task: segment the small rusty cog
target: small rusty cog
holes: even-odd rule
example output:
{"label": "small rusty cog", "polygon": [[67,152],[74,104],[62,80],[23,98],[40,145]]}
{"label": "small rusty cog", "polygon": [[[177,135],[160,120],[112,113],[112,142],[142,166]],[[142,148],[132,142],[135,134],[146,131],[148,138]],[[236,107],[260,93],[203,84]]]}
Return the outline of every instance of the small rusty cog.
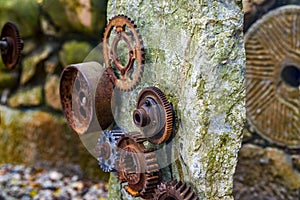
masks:
{"label": "small rusty cog", "polygon": [[124,134],[118,141],[117,145],[120,149],[119,165],[118,178],[121,183],[128,183],[125,186],[125,190],[131,195],[135,197],[141,197],[145,199],[152,199],[154,191],[156,187],[159,182],[159,167],[156,156],[152,149],[146,149],[142,142],[146,140],[139,132]]}
{"label": "small rusty cog", "polygon": [[[145,55],[143,43],[137,27],[131,19],[123,15],[117,15],[111,19],[107,26],[104,33],[103,44],[103,54],[106,68],[112,80],[116,87],[123,91],[130,91],[134,89],[138,83],[142,76],[145,58]],[[119,47],[121,42],[125,42],[128,49],[129,56],[127,63],[123,66],[120,55],[118,55]],[[114,38],[110,37],[114,30],[116,34]]]}
{"label": "small rusty cog", "polygon": [[181,181],[178,182],[177,180],[173,180],[165,183],[160,183],[162,184],[158,185],[154,195],[154,200],[167,200],[171,199],[178,200],[200,200],[190,186],[187,186],[186,183],[182,183]]}
{"label": "small rusty cog", "polygon": [[116,144],[117,144],[117,140],[125,133],[121,130],[105,130],[100,136],[98,140],[98,142],[96,146],[96,153],[98,156],[98,160],[100,168],[105,172],[109,172],[117,170],[117,166],[118,162],[119,154]]}
{"label": "small rusty cog", "polygon": [[9,69],[14,69],[18,63],[21,55],[21,52],[24,46],[23,41],[20,36],[19,31],[17,27],[14,23],[10,22],[7,22],[3,27],[1,34],[1,54],[4,65]]}
{"label": "small rusty cog", "polygon": [[135,125],[141,129],[142,134],[146,137],[149,142],[156,144],[160,144],[168,140],[172,132],[174,124],[174,120],[172,106],[167,100],[165,95],[159,88],[155,87],[149,87],[142,90],[138,95],[136,109],[133,113],[133,118]]}

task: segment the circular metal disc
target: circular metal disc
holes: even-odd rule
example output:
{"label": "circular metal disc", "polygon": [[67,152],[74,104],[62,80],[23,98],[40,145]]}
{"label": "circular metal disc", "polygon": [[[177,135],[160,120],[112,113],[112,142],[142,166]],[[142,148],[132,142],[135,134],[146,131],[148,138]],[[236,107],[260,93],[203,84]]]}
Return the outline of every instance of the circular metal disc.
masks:
{"label": "circular metal disc", "polygon": [[7,49],[3,50],[1,50],[1,54],[3,62],[8,69],[14,69],[18,63],[19,60],[21,55],[21,51],[23,48],[23,41],[21,40],[19,32],[17,27],[14,23],[8,22],[4,25],[4,26],[1,33],[1,37],[0,39],[8,43],[8,45]]}
{"label": "circular metal disc", "polygon": [[245,78],[246,80],[246,100],[247,118],[250,124],[261,136],[274,143],[292,148],[300,148],[300,52],[300,6],[285,6],[267,14],[260,20],[251,26],[245,36],[246,57],[247,61]]}

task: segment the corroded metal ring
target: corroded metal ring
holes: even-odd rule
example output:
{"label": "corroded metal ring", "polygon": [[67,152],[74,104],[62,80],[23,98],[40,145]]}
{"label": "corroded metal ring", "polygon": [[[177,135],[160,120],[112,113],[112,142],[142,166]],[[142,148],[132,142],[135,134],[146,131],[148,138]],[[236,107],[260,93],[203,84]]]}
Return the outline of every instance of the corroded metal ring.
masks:
{"label": "corroded metal ring", "polygon": [[[143,43],[136,26],[133,21],[129,18],[123,15],[119,15],[112,18],[106,27],[104,34],[103,43],[103,54],[106,68],[112,80],[116,87],[123,91],[129,91],[134,89],[138,83],[142,75],[143,71],[145,56],[144,48]],[[128,51],[128,60],[124,66],[121,62],[118,53],[118,46],[121,41],[125,41]],[[116,34],[114,38],[110,38],[112,31]]]}
{"label": "corroded metal ring", "polygon": [[83,63],[71,65],[65,68],[61,75],[60,86],[60,97],[63,111],[68,122],[70,126],[76,133],[80,135],[102,129],[106,129],[113,121],[113,116],[111,112],[111,104],[108,105],[106,102],[112,100],[108,97],[102,95],[98,95],[97,103],[105,102],[106,107],[101,109],[105,109],[107,115],[101,118],[102,119],[98,122],[96,115],[97,109],[95,111],[95,95],[99,94],[102,88],[107,88],[103,86],[111,81],[105,81],[105,75],[99,80],[99,74],[103,74],[104,70],[101,67],[99,63],[93,62],[86,62],[88,63]]}

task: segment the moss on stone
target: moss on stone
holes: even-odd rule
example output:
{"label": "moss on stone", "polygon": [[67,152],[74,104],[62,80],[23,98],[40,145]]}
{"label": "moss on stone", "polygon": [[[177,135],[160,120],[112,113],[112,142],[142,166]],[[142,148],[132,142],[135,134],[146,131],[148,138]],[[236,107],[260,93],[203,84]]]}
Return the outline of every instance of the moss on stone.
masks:
{"label": "moss on stone", "polygon": [[42,92],[43,92],[41,85],[36,87],[29,90],[20,90],[15,94],[9,98],[8,103],[9,106],[13,108],[20,107],[25,107],[38,106],[42,104],[43,100],[43,96]]}
{"label": "moss on stone", "polygon": [[17,85],[18,81],[18,80],[16,76],[16,75],[9,73],[1,72],[0,70],[0,89],[11,88]]}
{"label": "moss on stone", "polygon": [[181,177],[195,188],[199,196],[203,199],[232,199],[232,178],[237,160],[237,153],[241,144],[241,134],[244,124],[245,117],[244,98],[245,94],[243,83],[242,71],[245,65],[245,53],[243,47],[243,40],[242,27],[243,11],[235,1],[228,1],[224,2],[207,0],[203,1],[138,1],[117,1],[108,1],[108,18],[121,13],[133,18],[142,37],[147,54],[144,75],[136,90],[120,96],[122,102],[118,105],[122,108],[118,114],[117,124],[129,131],[135,130],[134,124],[129,121],[134,108],[134,100],[140,90],[148,86],[157,86],[167,95],[168,100],[172,102],[177,112],[179,123],[179,127],[176,133],[178,137],[177,145],[183,144],[184,148],[178,148],[182,170],[174,169],[174,177]]}
{"label": "moss on stone", "polygon": [[1,1],[0,14],[0,27],[4,27],[3,26],[6,22],[11,21],[15,23],[18,26],[21,36],[25,38],[30,36],[37,32],[39,29],[38,25],[39,8],[38,4],[36,0],[9,0],[7,1]]}
{"label": "moss on stone", "polygon": [[55,50],[56,46],[55,44],[49,44],[45,45],[41,45],[41,47],[35,50],[29,55],[25,58],[23,60],[23,69],[21,77],[21,84],[26,84],[35,74],[37,70],[38,65],[43,61]]}
{"label": "moss on stone", "polygon": [[[72,1],[66,0],[44,0],[42,4],[43,10],[49,14],[55,24],[64,32],[79,32],[84,33],[93,37],[100,39],[102,32],[106,23],[106,9],[107,1],[92,0],[82,1],[76,0]],[[59,15],[56,13],[60,13]]]}
{"label": "moss on stone", "polygon": [[0,106],[0,150],[0,163],[21,163],[29,165],[34,165],[46,161],[48,166],[59,167],[62,165],[66,167],[65,172],[69,174],[67,165],[80,166],[85,176],[89,178],[101,180],[108,180],[108,174],[103,172],[99,169],[97,160],[91,156],[81,143],[79,138],[76,133],[72,132],[65,120],[61,115],[56,115],[45,111],[33,110],[22,111],[9,108],[5,106]]}
{"label": "moss on stone", "polygon": [[82,41],[83,42],[73,41],[68,41],[70,42],[66,42],[63,46],[62,49],[59,54],[60,60],[64,67],[65,67],[71,64],[74,64],[83,62],[86,56],[91,52],[92,48],[90,44],[86,42]]}

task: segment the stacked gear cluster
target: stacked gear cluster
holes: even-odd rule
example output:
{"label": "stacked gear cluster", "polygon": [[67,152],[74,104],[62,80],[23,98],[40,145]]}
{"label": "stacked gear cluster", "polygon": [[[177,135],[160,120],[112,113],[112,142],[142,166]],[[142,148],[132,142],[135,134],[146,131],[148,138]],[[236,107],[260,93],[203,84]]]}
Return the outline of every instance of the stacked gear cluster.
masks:
{"label": "stacked gear cluster", "polygon": [[[197,196],[191,187],[180,181],[172,180],[166,182],[162,182],[160,169],[164,167],[158,163],[158,157],[155,150],[159,145],[163,144],[172,139],[175,127],[175,113],[163,92],[158,87],[149,87],[145,88],[138,94],[136,108],[133,112],[133,122],[141,130],[138,132],[131,132],[115,128],[111,129],[114,124],[113,108],[114,106],[114,88],[124,92],[131,91],[135,89],[142,76],[145,59],[145,55],[143,42],[136,25],[131,19],[123,15],[119,15],[112,18],[105,29],[103,41],[103,55],[106,69],[102,70],[100,64],[95,62],[90,62],[71,65],[64,69],[61,77],[60,88],[61,101],[64,113],[68,121],[71,128],[78,133],[88,149],[97,157],[100,167],[106,172],[114,172],[117,176],[119,181],[130,195],[134,197],[140,197],[144,199],[155,199],[159,200],[168,199],[175,199],[198,200]],[[119,48],[123,42],[128,50],[127,60],[119,52]],[[151,145],[145,145],[145,142],[151,143]],[[99,132],[103,133],[99,137]]]}

